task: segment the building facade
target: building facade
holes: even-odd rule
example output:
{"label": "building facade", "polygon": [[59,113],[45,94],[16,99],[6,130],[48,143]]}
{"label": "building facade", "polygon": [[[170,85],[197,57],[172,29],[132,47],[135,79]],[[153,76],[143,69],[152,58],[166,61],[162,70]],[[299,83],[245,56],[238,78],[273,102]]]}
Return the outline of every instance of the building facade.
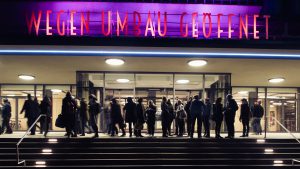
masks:
{"label": "building facade", "polygon": [[[28,93],[40,100],[46,95],[52,99],[52,130],[57,131],[62,130],[54,126],[56,117],[61,113],[62,100],[68,90],[77,98],[87,98],[89,94],[95,94],[100,102],[104,105],[107,100],[116,97],[123,106],[127,97],[142,98],[146,101],[152,100],[159,106],[164,95],[175,103],[178,98],[186,102],[192,95],[200,95],[202,99],[209,98],[212,104],[217,97],[225,98],[227,94],[231,94],[240,105],[242,97],[248,99],[251,106],[256,100],[261,100],[266,115],[262,123],[267,132],[285,132],[280,126],[279,122],[292,132],[300,132],[300,117],[299,99],[300,81],[299,77],[300,41],[299,31],[300,26],[297,20],[300,16],[299,1],[269,0],[218,0],[190,1],[186,0],[178,1],[112,1],[21,1],[5,2],[0,8],[2,25],[0,29],[0,98],[8,98],[11,103],[13,115],[11,119],[11,124],[14,130],[27,130],[26,120],[20,111]],[[105,129],[104,114],[100,114],[99,123],[101,130]],[[238,112],[236,118],[236,131],[242,130]],[[20,75],[29,75],[35,78],[30,81],[19,79]],[[123,64],[119,65],[115,62],[109,64],[109,59],[119,59]],[[158,121],[156,127],[161,128]],[[157,116],[159,120],[159,109]]]}

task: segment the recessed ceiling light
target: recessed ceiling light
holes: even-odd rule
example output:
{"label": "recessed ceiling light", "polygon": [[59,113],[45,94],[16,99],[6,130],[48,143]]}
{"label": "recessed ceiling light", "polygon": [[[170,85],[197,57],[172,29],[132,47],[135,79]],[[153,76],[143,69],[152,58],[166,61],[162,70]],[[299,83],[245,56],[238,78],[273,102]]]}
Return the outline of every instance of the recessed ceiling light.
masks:
{"label": "recessed ceiling light", "polygon": [[207,64],[207,61],[205,60],[192,60],[188,62],[188,65],[194,67],[199,67],[203,66]]}
{"label": "recessed ceiling light", "polygon": [[271,83],[280,83],[286,80],[284,79],[286,78],[274,78],[267,80]]}
{"label": "recessed ceiling light", "polygon": [[179,80],[175,81],[180,84],[186,84],[190,82],[191,81],[184,79]]}
{"label": "recessed ceiling light", "polygon": [[126,62],[124,60],[120,59],[106,59],[105,62],[110,65],[117,66],[122,65]]}
{"label": "recessed ceiling light", "polygon": [[50,90],[54,93],[61,93],[63,91],[59,89],[52,89]]}
{"label": "recessed ceiling light", "polygon": [[45,165],[47,163],[44,161],[36,161],[36,165]]}
{"label": "recessed ceiling light", "polygon": [[273,153],[275,151],[272,149],[265,149],[265,153]]}
{"label": "recessed ceiling light", "polygon": [[19,78],[23,80],[34,80],[35,78],[35,76],[29,75],[18,75]]}
{"label": "recessed ceiling light", "polygon": [[131,80],[127,79],[117,79],[116,81],[120,83],[127,83]]}

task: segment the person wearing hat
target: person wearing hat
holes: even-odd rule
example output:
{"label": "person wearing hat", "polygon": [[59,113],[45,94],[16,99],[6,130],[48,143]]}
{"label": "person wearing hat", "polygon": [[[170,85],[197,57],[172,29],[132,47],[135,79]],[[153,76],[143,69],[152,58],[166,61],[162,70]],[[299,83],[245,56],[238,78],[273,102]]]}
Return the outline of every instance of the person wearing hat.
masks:
{"label": "person wearing hat", "polygon": [[248,102],[244,97],[241,101],[242,101],[240,113],[240,117],[239,119],[241,123],[242,121],[243,127],[243,135],[240,137],[248,137],[249,130],[249,126],[250,112],[250,108]]}
{"label": "person wearing hat", "polygon": [[6,132],[7,134],[11,134],[13,133],[12,129],[9,124],[11,116],[11,106],[8,100],[6,99],[3,100],[4,104],[2,110],[2,116],[3,122],[2,120],[2,125],[1,129],[0,134],[4,133],[4,132],[6,128]]}
{"label": "person wearing hat", "polygon": [[98,133],[98,129],[96,121],[98,113],[100,113],[100,105],[97,101],[97,99],[95,95],[91,94],[89,97],[89,111],[90,123],[93,129],[94,133],[95,133],[94,138],[98,138],[99,137]]}
{"label": "person wearing hat", "polygon": [[225,108],[225,113],[224,111],[225,119],[227,127],[228,136],[225,138],[233,139],[234,137],[234,133],[235,131],[234,126],[236,111],[238,110],[238,106],[236,102],[233,98],[232,95],[228,94],[226,98],[227,100]]}

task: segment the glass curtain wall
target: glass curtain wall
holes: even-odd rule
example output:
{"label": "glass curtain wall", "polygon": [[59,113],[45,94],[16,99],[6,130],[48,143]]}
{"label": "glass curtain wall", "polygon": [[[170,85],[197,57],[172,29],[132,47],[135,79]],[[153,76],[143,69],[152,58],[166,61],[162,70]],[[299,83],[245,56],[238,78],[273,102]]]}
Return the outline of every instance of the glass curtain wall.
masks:
{"label": "glass curtain wall", "polygon": [[[95,89],[99,88],[104,92],[103,100],[100,101],[104,105],[113,98],[117,98],[120,102],[122,109],[127,101],[127,97],[132,97],[136,102],[138,98],[143,98],[144,102],[143,103],[146,108],[149,100],[151,100],[155,103],[158,109],[157,114],[156,128],[158,132],[161,132],[161,121],[160,117],[161,111],[161,105],[162,97],[167,97],[174,106],[177,100],[178,99],[182,100],[185,105],[189,97],[196,95],[200,95],[200,98],[210,98],[212,104],[217,97],[224,98],[231,91],[230,82],[230,74],[212,74],[196,73],[192,74],[188,73],[117,73],[95,72],[77,72],[77,97],[79,98],[83,97],[87,98]],[[100,131],[105,131],[105,125],[100,126]],[[104,124],[106,123],[103,118],[100,123]],[[174,129],[175,124],[170,128]],[[144,129],[146,129],[145,125]]]}
{"label": "glass curtain wall", "polygon": [[[279,125],[278,121],[279,122],[292,132],[299,132],[299,122],[300,122],[298,118],[299,114],[299,88],[285,88],[249,87],[250,88],[244,87],[233,87],[233,96],[236,100],[240,107],[241,104],[241,99],[245,98],[249,101],[250,107],[253,107],[255,101],[260,100],[265,111],[265,115],[261,121],[262,128],[268,132],[287,132]],[[236,131],[242,131],[242,125],[239,121],[240,114],[240,110],[238,110],[236,118]],[[249,127],[252,129],[252,126]]]}
{"label": "glass curtain wall", "polygon": [[[37,98],[39,103],[42,101],[43,97],[47,95],[50,99],[52,104],[51,110],[52,116],[51,126],[50,130],[61,131],[59,130],[63,130],[55,127],[55,121],[57,117],[61,112],[62,100],[65,96],[66,92],[71,91],[71,85],[49,85],[41,84],[33,85],[35,84],[30,85],[16,84],[2,84],[0,87],[0,108],[2,105],[2,99],[7,98],[11,104],[12,112],[12,116],[10,122],[11,127],[15,131],[24,131],[28,129],[27,123],[27,119],[24,117],[25,113],[20,114],[26,99],[27,101],[27,96],[29,93],[32,97],[32,99]],[[38,125],[37,132],[39,132],[39,123]],[[76,88],[72,91],[76,93]],[[74,98],[75,96],[73,92]]]}

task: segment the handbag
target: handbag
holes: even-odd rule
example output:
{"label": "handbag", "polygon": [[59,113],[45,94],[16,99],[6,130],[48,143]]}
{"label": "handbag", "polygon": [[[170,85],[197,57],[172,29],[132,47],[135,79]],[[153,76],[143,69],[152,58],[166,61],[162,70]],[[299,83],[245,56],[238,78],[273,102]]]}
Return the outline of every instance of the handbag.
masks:
{"label": "handbag", "polygon": [[63,117],[63,115],[61,114],[59,114],[55,122],[55,126],[59,128],[65,128]]}

